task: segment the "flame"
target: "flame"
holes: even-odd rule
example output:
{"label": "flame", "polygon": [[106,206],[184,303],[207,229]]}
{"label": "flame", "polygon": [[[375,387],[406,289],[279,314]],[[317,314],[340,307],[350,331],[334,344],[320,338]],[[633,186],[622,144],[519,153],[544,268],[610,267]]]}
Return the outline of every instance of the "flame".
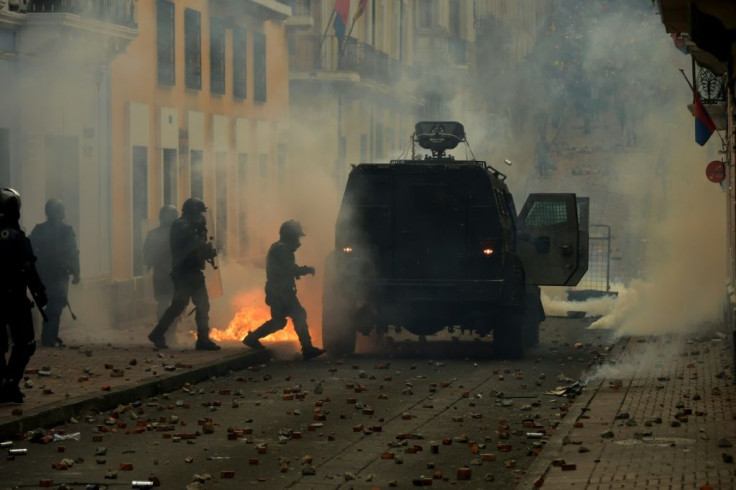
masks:
{"label": "flame", "polygon": [[[266,321],[270,319],[270,308],[265,304],[263,291],[259,289],[241,294],[234,299],[233,303],[237,311],[225,330],[214,328],[210,329],[210,337],[216,341],[240,341],[251,331],[255,330]],[[298,338],[291,324],[282,329],[260,340],[265,343],[276,342],[298,342]]]}

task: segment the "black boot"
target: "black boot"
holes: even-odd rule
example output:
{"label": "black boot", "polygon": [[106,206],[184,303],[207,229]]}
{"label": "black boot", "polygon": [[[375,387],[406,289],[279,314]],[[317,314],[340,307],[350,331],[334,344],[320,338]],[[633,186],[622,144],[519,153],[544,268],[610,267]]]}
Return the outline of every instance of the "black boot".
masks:
{"label": "black boot", "polygon": [[17,384],[10,382],[5,381],[0,386],[0,403],[23,403],[24,395],[20,390]]}
{"label": "black boot", "polygon": [[302,349],[303,356],[303,360],[309,360],[319,356],[325,353],[325,350],[312,346],[307,346]]}
{"label": "black boot", "polygon": [[195,348],[196,350],[213,351],[221,350],[221,346],[218,345],[210,339],[205,337],[206,338],[198,338]]}
{"label": "black boot", "polygon": [[260,342],[259,337],[256,336],[255,332],[249,332],[246,336],[242,341],[245,345],[255,350],[263,350],[267,348]]}
{"label": "black boot", "polygon": [[148,339],[153,343],[156,348],[161,349],[167,349],[168,347],[166,343],[165,338],[162,336],[158,336],[154,335],[155,329],[153,333],[152,331],[148,336]]}

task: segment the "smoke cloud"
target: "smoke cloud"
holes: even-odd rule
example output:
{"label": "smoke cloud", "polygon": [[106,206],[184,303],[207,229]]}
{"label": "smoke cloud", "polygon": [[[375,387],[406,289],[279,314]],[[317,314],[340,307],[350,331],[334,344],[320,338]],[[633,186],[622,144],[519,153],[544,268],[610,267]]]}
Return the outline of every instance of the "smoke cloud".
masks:
{"label": "smoke cloud", "polygon": [[[591,198],[591,223],[609,223],[613,230],[611,283],[618,296],[574,304],[551,288],[545,288],[544,305],[549,316],[582,309],[590,316],[602,316],[592,326],[630,335],[688,332],[719,318],[725,282],[725,195],[719,187],[705,180],[704,167],[709,160],[720,159],[717,134],[704,149],[694,144],[692,116],[686,107],[693,97],[678,69],[690,72],[690,59],[677,51],[650,1],[558,1],[541,24],[537,44],[518,66],[508,63],[512,30],[501,44],[492,39],[478,38],[477,81],[469,85],[467,71],[424,65],[413,86],[417,93],[457,94],[457,87],[468,87],[433,111],[418,109],[400,117],[376,162],[397,158],[419,119],[457,120],[463,123],[474,155],[505,172],[518,210],[530,192],[574,192]],[[233,256],[220,263],[224,297],[212,299],[211,326],[224,331],[240,310],[255,309],[265,314],[265,255],[269,244],[277,240],[280,223],[291,218],[301,221],[306,234],[296,255],[298,263],[315,266],[318,274],[301,278],[297,285],[315,343],[320,345],[321,303],[325,259],[334,246],[335,223],[349,165],[361,159],[349,144],[344,162],[327,150],[341,134],[336,107],[292,106],[287,133],[289,148],[283,181],[255,182],[268,190],[265,202],[248,201],[261,217],[248,223],[252,246],[251,256],[239,260]],[[70,299],[81,321],[61,327],[80,341],[106,339],[116,342],[142,342],[141,338],[110,328],[113,311],[123,307],[97,293],[94,282],[85,276],[85,287],[70,288]],[[548,143],[555,168],[548,178],[539,177],[535,164],[535,147],[542,136]],[[361,101],[345,111],[384,107],[385,97],[370,99],[366,91]],[[191,317],[184,317],[177,334],[181,343],[190,343]],[[140,297],[151,299],[149,277],[144,277],[137,287],[148,288]],[[40,206],[34,205],[27,219],[41,221]],[[96,252],[80,240],[81,254],[91,256]],[[94,175],[84,185],[97,186],[105,176]],[[465,147],[450,152],[458,158],[467,158]],[[583,114],[590,117],[591,131],[585,134]],[[503,159],[511,159],[513,166],[503,166]],[[98,114],[84,115],[93,122]],[[315,93],[312,101],[325,100]],[[308,94],[292,94],[306,100]]]}

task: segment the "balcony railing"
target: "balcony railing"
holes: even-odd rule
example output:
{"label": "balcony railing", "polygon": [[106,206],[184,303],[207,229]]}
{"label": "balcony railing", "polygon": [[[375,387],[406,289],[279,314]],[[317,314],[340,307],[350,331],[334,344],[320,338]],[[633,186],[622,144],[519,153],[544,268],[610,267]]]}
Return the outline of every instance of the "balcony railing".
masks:
{"label": "balcony railing", "polygon": [[312,0],[280,0],[280,2],[292,8],[292,17],[307,16],[311,16],[311,6]]}
{"label": "balcony railing", "polygon": [[717,104],[721,103],[725,105],[727,98],[727,93],[726,76],[717,74],[706,67],[698,65],[693,57],[692,66],[692,77],[695,82],[696,87],[703,103],[707,105],[712,104]]}
{"label": "balcony railing", "polygon": [[350,39],[341,44],[335,36],[330,36],[304,35],[295,38],[292,44],[291,65],[293,71],[317,71],[358,73],[362,78],[389,84],[398,80],[401,73],[401,65],[399,61],[369,44]]}
{"label": "balcony railing", "polygon": [[27,5],[27,13],[69,13],[91,18],[128,27],[136,27],[135,14],[135,0],[28,0]]}

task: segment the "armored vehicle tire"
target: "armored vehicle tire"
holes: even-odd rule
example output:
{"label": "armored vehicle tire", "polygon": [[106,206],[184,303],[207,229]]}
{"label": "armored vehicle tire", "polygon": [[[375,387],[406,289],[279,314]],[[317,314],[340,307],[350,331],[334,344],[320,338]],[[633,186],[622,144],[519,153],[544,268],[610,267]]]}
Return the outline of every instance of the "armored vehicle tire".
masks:
{"label": "armored vehicle tire", "polygon": [[525,298],[525,306],[523,318],[524,338],[525,346],[530,348],[538,345],[540,336],[539,328],[541,323],[545,318],[544,311],[541,301],[541,289],[537,286],[527,286]]}
{"label": "armored vehicle tire", "polygon": [[496,357],[504,359],[518,359],[524,356],[524,338],[523,311],[516,308],[511,308],[502,313],[493,330],[494,348]]}
{"label": "armored vehicle tire", "polygon": [[322,333],[323,345],[326,351],[332,355],[337,356],[348,356],[353,354],[355,350],[356,338],[356,330],[349,320],[350,316],[350,312],[347,308],[329,307],[324,303],[323,310]]}
{"label": "armored vehicle tire", "polygon": [[333,253],[326,259],[324,278],[323,298],[322,337],[323,346],[328,353],[335,356],[347,356],[355,353],[356,331],[351,318],[353,312],[350,304],[343,295],[338,284],[336,270]]}
{"label": "armored vehicle tire", "polygon": [[538,315],[531,312],[526,312],[524,316],[524,323],[523,327],[524,335],[524,342],[526,347],[531,348],[536,346],[539,344],[540,332],[540,323],[538,320]]}

